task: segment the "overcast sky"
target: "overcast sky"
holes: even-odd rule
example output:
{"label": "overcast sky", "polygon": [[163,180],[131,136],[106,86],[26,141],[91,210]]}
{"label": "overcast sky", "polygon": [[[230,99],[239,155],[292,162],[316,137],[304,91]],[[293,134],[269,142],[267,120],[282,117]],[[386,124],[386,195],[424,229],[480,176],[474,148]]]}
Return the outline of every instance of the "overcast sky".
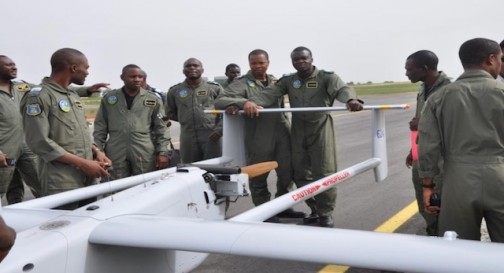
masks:
{"label": "overcast sky", "polygon": [[270,56],[270,73],[278,77],[286,73],[294,72],[289,56],[293,48],[303,45],[311,49],[316,67],[336,72],[345,81],[361,82],[406,81],[404,74],[404,61],[407,56],[417,50],[426,49],[434,51],[440,59],[439,68],[455,78],[462,72],[457,50],[464,41],[478,36],[500,41],[504,38],[503,18],[504,0],[474,0],[454,1],[432,0],[415,1],[401,0],[284,0],[233,1],[229,0],[149,0],[137,1],[115,0],[1,0],[3,33],[0,43],[0,55],[8,55],[18,64],[18,79],[36,83],[50,72],[49,60],[52,53],[63,46],[79,49],[88,57],[90,68],[86,84],[105,81],[111,83],[114,88],[122,86],[119,74],[123,66],[134,62],[148,72],[148,83],[162,90],[184,80],[182,72],[183,62],[192,56],[203,61],[206,77],[222,76],[227,64],[233,62],[241,66],[243,75],[248,69],[247,55],[252,50],[258,48],[268,51]]}

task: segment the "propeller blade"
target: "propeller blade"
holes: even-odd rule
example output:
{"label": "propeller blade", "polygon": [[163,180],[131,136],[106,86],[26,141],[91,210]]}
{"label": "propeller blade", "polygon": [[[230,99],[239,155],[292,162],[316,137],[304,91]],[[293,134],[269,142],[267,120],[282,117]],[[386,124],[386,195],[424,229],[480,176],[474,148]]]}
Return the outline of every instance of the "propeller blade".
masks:
{"label": "propeller blade", "polygon": [[269,162],[264,162],[251,165],[243,167],[241,167],[241,173],[245,173],[248,174],[249,178],[257,177],[258,176],[269,172],[274,169],[278,167],[278,163],[275,161],[267,161]]}

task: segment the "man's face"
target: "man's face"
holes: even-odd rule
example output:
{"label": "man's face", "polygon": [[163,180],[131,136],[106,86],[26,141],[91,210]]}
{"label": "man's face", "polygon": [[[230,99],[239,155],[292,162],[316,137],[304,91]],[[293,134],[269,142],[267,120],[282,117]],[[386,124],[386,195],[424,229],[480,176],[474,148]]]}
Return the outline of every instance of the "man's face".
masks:
{"label": "man's face", "polygon": [[15,64],[10,58],[6,57],[0,57],[0,78],[7,80],[11,80],[17,77],[17,69]]}
{"label": "man's face", "polygon": [[407,59],[405,66],[406,73],[405,74],[412,83],[415,83],[419,81],[424,81],[426,75],[427,67],[418,67],[412,59]]}
{"label": "man's face", "polygon": [[132,67],[125,70],[125,71],[121,76],[122,81],[123,79],[124,87],[128,90],[139,90],[142,85],[144,81],[144,77],[142,72],[141,69]]}
{"label": "man's face", "polygon": [[225,74],[228,78],[230,81],[241,75],[241,71],[239,67],[233,67],[229,69]]}
{"label": "man's face", "polygon": [[189,79],[195,80],[200,78],[204,71],[202,65],[200,61],[196,59],[188,59],[184,64],[183,72],[185,76]]}
{"label": "man's face", "polygon": [[83,85],[87,76],[89,73],[88,72],[89,66],[87,58],[84,56],[78,57],[76,63],[71,65],[71,69],[73,73],[71,81],[72,83],[80,85]]}
{"label": "man's face", "polygon": [[311,72],[313,66],[312,64],[313,60],[311,54],[306,50],[301,50],[303,51],[298,51],[292,52],[291,57],[292,63],[294,68],[300,73],[306,73]]}
{"label": "man's face", "polygon": [[500,76],[504,78],[504,59],[501,54],[501,63]]}
{"label": "man's face", "polygon": [[252,74],[256,77],[262,76],[265,75],[269,66],[269,61],[265,54],[258,54],[256,55],[251,55],[249,58],[249,64]]}

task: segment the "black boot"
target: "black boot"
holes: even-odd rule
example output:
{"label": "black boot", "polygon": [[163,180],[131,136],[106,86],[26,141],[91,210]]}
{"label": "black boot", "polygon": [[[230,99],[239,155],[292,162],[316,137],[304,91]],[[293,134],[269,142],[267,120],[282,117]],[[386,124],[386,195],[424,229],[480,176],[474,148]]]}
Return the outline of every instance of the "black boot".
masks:
{"label": "black boot", "polygon": [[293,210],[295,209],[290,208],[276,215],[279,217],[282,218],[303,218],[306,216],[304,212]]}

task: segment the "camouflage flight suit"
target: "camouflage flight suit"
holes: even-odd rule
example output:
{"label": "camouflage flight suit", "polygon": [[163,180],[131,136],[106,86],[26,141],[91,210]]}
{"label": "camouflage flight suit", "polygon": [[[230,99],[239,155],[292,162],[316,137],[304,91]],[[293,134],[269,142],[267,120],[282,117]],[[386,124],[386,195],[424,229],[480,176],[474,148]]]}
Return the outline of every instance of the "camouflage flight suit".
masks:
{"label": "camouflage flight suit", "polygon": [[125,94],[122,89],[116,89],[108,92],[102,99],[95,119],[93,137],[96,145],[98,149],[103,150],[112,162],[113,169],[110,179],[117,179],[154,171],[156,166],[156,156],[160,153],[167,153],[167,148],[168,140],[165,136],[166,125],[162,119],[164,115],[163,105],[161,100],[155,93],[141,89],[139,93],[134,98],[130,109],[128,109]]}
{"label": "camouflage flight suit", "polygon": [[[291,139],[292,145],[292,165],[294,172],[294,181],[301,186],[335,173],[337,171],[336,148],[333,120],[329,112],[300,112],[292,113]],[[273,89],[262,93],[255,100],[258,105],[269,105],[283,95],[288,94],[291,108],[302,107],[331,107],[335,100],[345,103],[353,99],[357,99],[355,91],[346,85],[336,74],[315,68],[313,73],[306,79],[299,78],[297,73],[281,77]],[[310,208],[321,216],[331,216],[335,206],[336,198],[336,188],[333,188],[316,196],[314,201],[306,201]]]}
{"label": "camouflage flight suit", "polygon": [[209,110],[214,109],[214,101],[223,90],[219,83],[202,81],[197,87],[193,88],[185,81],[170,88],[167,95],[166,114],[171,120],[177,121],[181,124],[180,143],[180,147],[181,159],[183,163],[189,163],[222,156],[222,137],[217,141],[213,141],[208,138],[214,131],[222,136],[222,122],[220,116],[216,116],[212,114],[204,114],[202,110]]}
{"label": "camouflage flight suit", "polygon": [[84,108],[79,96],[74,92],[63,88],[49,78],[43,78],[41,90],[34,88],[21,100],[26,141],[31,150],[41,158],[41,170],[40,174],[42,189],[40,195],[44,196],[66,191],[90,185],[95,183],[93,178],[89,177],[79,169],[73,166],[55,160],[67,152],[88,160],[93,160],[91,147],[92,143],[84,112]]}
{"label": "camouflage flight suit", "polygon": [[[247,157],[247,164],[253,164],[268,161],[276,160],[280,166],[276,169],[277,177],[277,188],[276,197],[280,196],[288,192],[292,181],[290,130],[290,124],[285,113],[271,113],[252,118],[245,117],[245,141]],[[255,79],[250,70],[247,74],[234,80],[228,87],[219,97],[215,104],[216,109],[226,109],[228,106],[235,105],[242,109],[244,105],[249,99],[251,100],[259,93],[268,91],[261,81]],[[253,203],[257,206],[270,200],[271,194],[267,187],[268,173],[258,177],[252,178],[250,182],[250,186]],[[266,108],[278,108],[283,107],[283,96]],[[267,75],[267,86],[274,85],[277,79],[271,75]]]}
{"label": "camouflage flight suit", "polygon": [[[426,213],[424,208],[423,201],[423,196],[422,179],[419,175],[418,170],[418,161],[416,160],[412,162],[412,181],[414,186],[417,203],[420,213],[426,222],[426,231],[428,235],[435,236],[437,235],[438,216],[431,214]],[[430,95],[451,82],[450,80],[444,72],[439,72],[439,75],[436,81],[433,85],[429,90],[425,90],[425,84],[423,83],[420,87],[417,97],[417,101],[416,112],[415,117],[420,120],[421,116],[421,111],[424,105],[426,100]],[[436,190],[440,192],[441,188],[442,175],[441,173],[435,177]],[[442,159],[440,163],[442,166]]]}
{"label": "camouflage flight suit", "polygon": [[480,240],[480,227],[483,216],[486,222],[491,241],[504,242],[504,117],[503,113],[504,97],[504,84],[495,80],[488,72],[478,69],[467,69],[456,81],[444,87],[430,96],[422,110],[419,128],[419,172],[421,177],[434,177],[440,173],[439,160],[443,157],[443,182],[441,200],[441,208],[439,218],[439,235],[443,235],[446,230],[455,231],[461,239]]}

